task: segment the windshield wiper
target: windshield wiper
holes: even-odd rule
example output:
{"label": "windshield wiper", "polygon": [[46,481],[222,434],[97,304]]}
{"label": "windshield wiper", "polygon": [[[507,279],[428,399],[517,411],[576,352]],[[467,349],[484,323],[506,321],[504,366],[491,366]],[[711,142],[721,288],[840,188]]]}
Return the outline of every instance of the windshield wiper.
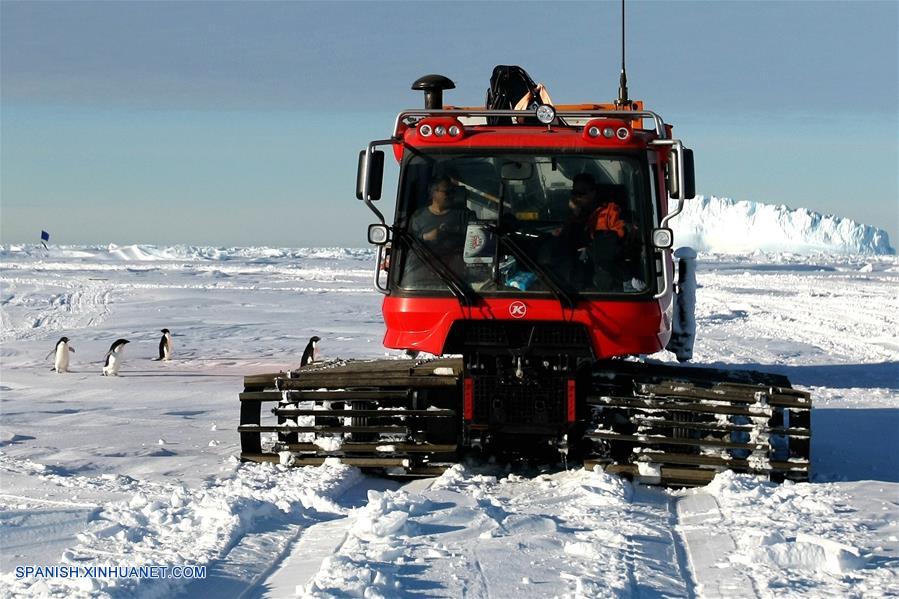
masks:
{"label": "windshield wiper", "polygon": [[475,297],[469,286],[442,262],[432,249],[407,231],[398,230],[397,234],[400,240],[405,241],[416,257],[428,267],[449,288],[452,293],[464,307],[469,308],[473,305]]}
{"label": "windshield wiper", "polygon": [[555,297],[563,308],[574,309],[577,301],[577,296],[565,290],[552,275],[551,275],[534,259],[524,250],[506,233],[500,231],[498,235],[499,241],[513,254],[515,258],[536,275]]}

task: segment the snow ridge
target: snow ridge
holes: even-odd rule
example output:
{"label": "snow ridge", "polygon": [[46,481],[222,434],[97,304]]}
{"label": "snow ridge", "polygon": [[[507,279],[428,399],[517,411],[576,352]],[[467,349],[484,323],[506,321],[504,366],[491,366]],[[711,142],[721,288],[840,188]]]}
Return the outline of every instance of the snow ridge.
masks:
{"label": "snow ridge", "polygon": [[788,252],[806,255],[819,253],[867,255],[896,254],[886,232],[873,226],[861,224],[847,218],[817,213],[803,208],[793,209],[783,205],[773,205],[713,196],[697,195],[695,199],[684,202],[683,212],[670,221],[677,246],[689,246],[699,251],[726,254],[742,254],[760,252]]}
{"label": "snow ridge", "polygon": [[60,260],[90,262],[187,262],[202,261],[219,262],[236,261],[266,264],[285,259],[293,260],[304,259],[331,260],[344,259],[369,260],[375,252],[370,248],[352,248],[330,247],[304,248],[236,247],[195,246],[183,244],[168,246],[160,246],[149,244],[135,244],[120,246],[116,244],[100,245],[52,245],[47,251],[41,245],[19,244],[2,244],[0,248],[0,260],[31,258],[44,261]]}

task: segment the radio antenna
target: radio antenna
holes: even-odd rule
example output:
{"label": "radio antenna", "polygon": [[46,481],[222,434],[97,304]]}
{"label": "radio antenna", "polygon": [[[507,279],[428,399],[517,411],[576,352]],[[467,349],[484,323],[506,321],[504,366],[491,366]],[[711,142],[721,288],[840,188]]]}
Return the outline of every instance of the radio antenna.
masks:
{"label": "radio antenna", "polygon": [[619,107],[626,107],[631,104],[628,97],[627,80],[625,64],[625,0],[621,0],[621,68],[619,84],[619,96],[615,103]]}

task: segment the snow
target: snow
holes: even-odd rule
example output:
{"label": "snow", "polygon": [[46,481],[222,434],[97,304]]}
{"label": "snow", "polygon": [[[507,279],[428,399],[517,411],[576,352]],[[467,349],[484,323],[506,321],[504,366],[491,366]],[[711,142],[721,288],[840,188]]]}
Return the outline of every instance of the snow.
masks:
{"label": "snow", "polygon": [[671,222],[676,245],[693,247],[696,251],[732,254],[788,252],[800,254],[826,253],[874,255],[895,254],[886,231],[845,218],[829,215],[823,215],[803,208],[792,209],[785,206],[699,195],[693,200],[685,201],[683,211]]}
{"label": "snow", "polygon": [[[380,295],[370,288],[373,253],[367,250],[102,246],[41,249],[7,246],[0,248],[0,539],[0,584],[4,596],[270,597],[535,596],[584,597],[675,596],[899,596],[899,296],[899,258],[864,250],[859,231],[852,252],[805,253],[794,248],[736,254],[708,244],[697,260],[695,363],[781,372],[813,395],[812,483],[776,485],[752,476],[722,472],[705,488],[683,491],[643,487],[601,472],[459,464],[437,478],[407,482],[369,477],[332,459],[319,468],[238,463],[237,400],[242,375],[294,368],[310,335],[319,334],[324,358],[402,357],[381,347]],[[206,578],[134,578],[93,575],[70,578],[15,577],[15,568],[27,566],[206,566]],[[119,377],[100,377],[103,357],[113,339],[131,340]],[[64,334],[77,346],[68,373],[52,374],[47,353]],[[172,330],[179,349],[173,362],[153,361],[161,327]],[[823,238],[823,232],[806,231],[804,240]],[[319,442],[336,449],[337,438]],[[666,352],[653,359],[675,360]]]}

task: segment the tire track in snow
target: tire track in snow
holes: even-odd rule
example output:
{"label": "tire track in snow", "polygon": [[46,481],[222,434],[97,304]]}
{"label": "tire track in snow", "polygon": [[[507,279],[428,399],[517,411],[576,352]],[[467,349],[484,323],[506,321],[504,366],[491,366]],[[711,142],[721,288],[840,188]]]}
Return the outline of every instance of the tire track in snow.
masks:
{"label": "tire track in snow", "polygon": [[[77,536],[77,541],[62,552],[61,564],[84,566],[117,565],[188,565],[212,567],[233,556],[229,572],[235,576],[250,580],[267,575],[264,566],[271,563],[270,556],[286,549],[296,532],[297,525],[320,519],[322,514],[346,512],[335,500],[359,481],[359,470],[336,464],[328,464],[322,467],[290,469],[271,465],[235,465],[232,473],[196,489],[189,489],[180,484],[149,483],[126,477],[87,477],[64,473],[51,473],[43,476],[50,485],[95,488],[117,498],[105,503]],[[0,583],[10,597],[41,596],[89,597],[120,595],[139,597],[174,596],[190,581],[176,579],[109,579],[101,578],[17,580],[11,573],[0,574]],[[33,462],[3,458],[0,465],[12,472],[42,472],[47,469]],[[191,596],[209,596],[203,589]]]}
{"label": "tire track in snow", "polygon": [[711,599],[755,599],[758,595],[753,581],[743,572],[724,560],[736,550],[736,542],[729,532],[712,532],[710,527],[720,522],[722,517],[718,503],[711,494],[694,492],[676,500],[674,506],[677,532],[689,570],[689,576],[694,583],[690,595]]}
{"label": "tire track in snow", "polygon": [[4,277],[0,280],[8,294],[0,307],[0,321],[3,325],[0,335],[0,342],[46,338],[57,332],[96,326],[105,320],[110,313],[111,293],[114,286],[107,283],[88,281],[29,279]]}
{"label": "tire track in snow", "polygon": [[678,498],[669,498],[668,504],[669,520],[670,529],[673,531],[672,537],[674,544],[676,563],[686,587],[686,598],[693,599],[697,597],[697,584],[696,579],[689,565],[690,554],[683,535],[680,524],[680,519],[677,512]]}
{"label": "tire track in snow", "polygon": [[[364,477],[357,485],[347,490],[337,501],[349,511],[345,514],[298,528],[290,543],[262,574],[256,578],[257,588],[242,595],[252,597],[274,597],[293,596],[298,587],[309,584],[329,556],[339,553],[356,521],[353,512],[368,501],[368,490],[380,491],[398,488],[399,484],[383,478]],[[403,488],[411,488],[419,482],[415,481]],[[185,598],[191,595],[185,594]]]}
{"label": "tire track in snow", "polygon": [[413,494],[412,489],[369,493],[369,503],[358,511],[346,538],[298,593],[303,597],[367,596],[377,597],[454,596],[480,598],[535,596],[588,597],[612,597],[648,595],[691,596],[692,585],[678,557],[677,540],[667,494],[660,490],[637,488],[607,473],[576,470],[528,478],[512,475],[499,479],[495,476],[470,473],[458,465],[434,481],[433,487]]}
{"label": "tire track in snow", "polygon": [[467,588],[463,596],[484,597],[487,599],[492,599],[492,595],[490,582],[481,564],[481,559],[478,555],[477,550],[473,550],[472,553],[474,557],[474,565],[479,578],[480,585],[477,588],[478,590],[483,589],[483,594],[476,592],[470,592]]}

